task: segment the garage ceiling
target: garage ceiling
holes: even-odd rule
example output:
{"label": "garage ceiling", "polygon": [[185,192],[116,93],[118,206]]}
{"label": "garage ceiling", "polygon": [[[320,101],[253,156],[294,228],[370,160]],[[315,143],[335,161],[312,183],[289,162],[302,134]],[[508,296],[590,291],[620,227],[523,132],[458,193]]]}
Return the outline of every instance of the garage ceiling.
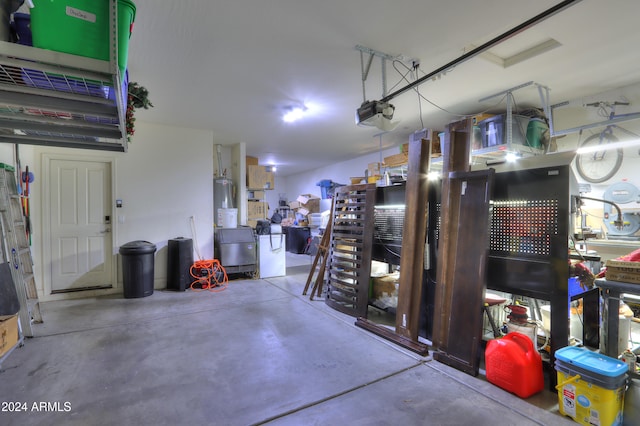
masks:
{"label": "garage ceiling", "polygon": [[[137,15],[130,46],[129,78],[148,88],[155,108],[137,111],[138,120],[213,131],[215,144],[246,143],[247,154],[258,157],[263,164],[276,164],[284,177],[379,150],[380,139],[385,148],[406,142],[410,134],[424,127],[439,129],[463,115],[507,109],[501,96],[482,103],[478,100],[529,81],[549,87],[552,104],[583,97],[640,82],[640,29],[638,22],[640,3],[636,0],[582,0],[488,51],[426,82],[392,100],[396,108],[394,120],[401,122],[393,131],[380,135],[381,130],[355,126],[354,113],[364,100],[359,45],[399,58],[386,63],[387,92],[394,91],[561,2],[554,0],[452,0],[447,2],[432,0],[332,0],[318,1],[280,0],[240,0],[218,3],[207,0],[185,0],[178,2],[135,0]],[[374,58],[364,86],[366,99],[381,99],[383,91],[380,59]],[[288,108],[305,103],[316,108],[314,113],[295,123],[284,123],[281,118]],[[534,86],[514,92],[517,107],[541,106]],[[522,54],[538,46],[542,53],[519,62]],[[420,62],[417,72],[410,72],[412,62]]]}

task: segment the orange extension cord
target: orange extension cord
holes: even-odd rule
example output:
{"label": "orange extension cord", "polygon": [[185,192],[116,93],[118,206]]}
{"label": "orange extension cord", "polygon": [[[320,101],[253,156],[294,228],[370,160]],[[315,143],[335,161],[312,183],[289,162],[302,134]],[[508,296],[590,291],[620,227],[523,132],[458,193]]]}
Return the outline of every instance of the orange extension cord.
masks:
{"label": "orange extension cord", "polygon": [[[226,289],[228,282],[228,277],[226,271],[217,259],[213,259],[211,260],[199,260],[194,262],[190,269],[190,274],[195,279],[190,286],[191,290],[198,291],[208,290],[214,292],[219,292]],[[206,275],[202,277],[202,270],[208,271]],[[218,277],[221,273],[222,279],[220,282]]]}

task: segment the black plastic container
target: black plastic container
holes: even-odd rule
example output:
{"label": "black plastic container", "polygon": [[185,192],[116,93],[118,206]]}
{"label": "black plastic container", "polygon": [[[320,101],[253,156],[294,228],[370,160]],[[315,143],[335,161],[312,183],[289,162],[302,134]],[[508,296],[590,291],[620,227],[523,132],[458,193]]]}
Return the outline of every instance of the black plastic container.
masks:
{"label": "black plastic container", "polygon": [[137,298],[149,296],[153,293],[154,287],[154,254],[156,250],[156,246],[151,242],[137,240],[128,243],[120,247],[119,252],[122,257],[124,298]]}
{"label": "black plastic container", "polygon": [[283,227],[283,231],[286,235],[286,250],[293,253],[300,254],[304,254],[305,252],[311,235],[309,227],[299,227],[296,226],[292,227]]}
{"label": "black plastic container", "polygon": [[185,238],[179,237],[168,241],[167,281],[167,290],[184,291],[191,286],[192,279],[190,269],[194,261],[193,250],[193,240]]}

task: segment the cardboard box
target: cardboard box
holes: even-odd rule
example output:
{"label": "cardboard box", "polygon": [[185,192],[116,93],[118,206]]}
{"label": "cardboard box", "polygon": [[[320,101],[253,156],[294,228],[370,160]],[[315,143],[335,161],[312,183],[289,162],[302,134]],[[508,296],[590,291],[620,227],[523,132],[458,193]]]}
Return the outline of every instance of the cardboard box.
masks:
{"label": "cardboard box", "polygon": [[608,268],[605,274],[605,277],[607,280],[623,282],[627,283],[640,284],[640,274],[629,273],[625,272],[618,272],[614,270],[613,271]]}
{"label": "cardboard box", "polygon": [[367,168],[369,176],[380,175],[381,164],[378,162],[374,162],[376,163],[369,163]]}
{"label": "cardboard box", "polygon": [[294,218],[283,218],[281,224],[281,226],[286,227],[290,226],[294,226],[294,222],[295,222]]}
{"label": "cardboard box", "polygon": [[608,280],[639,284],[640,284],[640,262],[634,262],[611,259],[606,261],[606,265],[607,269],[604,277]]}
{"label": "cardboard box", "polygon": [[483,113],[485,114],[478,114],[470,117],[472,122],[472,125],[476,126],[478,123],[488,118],[490,118],[494,116],[494,114],[489,114]]}
{"label": "cardboard box", "polygon": [[262,200],[265,198],[266,192],[261,190],[251,190],[247,192],[248,196],[247,198],[250,199]]}
{"label": "cardboard box", "polygon": [[263,219],[267,217],[268,211],[268,203],[263,201],[248,201],[247,206],[248,207],[247,212],[247,217],[251,219]]}
{"label": "cardboard box", "polygon": [[259,161],[257,157],[246,156],[246,166],[255,165],[257,166],[259,163]]}
{"label": "cardboard box", "polygon": [[606,261],[606,265],[608,269],[612,269],[621,272],[630,272],[640,274],[640,262],[626,261],[614,259],[610,259]]}
{"label": "cardboard box", "polygon": [[311,213],[319,213],[320,207],[320,198],[314,195],[310,194],[302,194],[297,197],[296,201],[291,203],[297,207],[293,208],[301,215],[305,216]]}
{"label": "cardboard box", "polygon": [[253,165],[248,165],[247,168],[247,188],[260,190],[265,189],[274,189],[274,174],[271,170],[271,166]]}
{"label": "cardboard box", "polygon": [[372,277],[372,299],[375,300],[379,299],[383,297],[397,297],[398,293],[398,289],[399,273],[395,272],[397,273],[387,274],[376,277]]}
{"label": "cardboard box", "polygon": [[387,167],[396,167],[402,165],[404,165],[408,163],[408,153],[401,153],[390,156],[384,158],[384,165]]}
{"label": "cardboard box", "polygon": [[0,316],[0,357],[2,356],[10,350],[17,344],[19,339],[18,322],[18,314],[8,316]]}

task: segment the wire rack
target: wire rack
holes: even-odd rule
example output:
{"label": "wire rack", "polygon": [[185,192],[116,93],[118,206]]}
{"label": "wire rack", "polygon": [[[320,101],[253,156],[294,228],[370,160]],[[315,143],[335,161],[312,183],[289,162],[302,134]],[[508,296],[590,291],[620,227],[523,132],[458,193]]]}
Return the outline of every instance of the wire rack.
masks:
{"label": "wire rack", "polygon": [[0,119],[0,142],[96,149],[118,151],[126,151],[126,141],[124,125],[124,109],[126,105],[126,81],[121,85],[119,75],[110,73],[110,62],[86,58],[0,41]]}

